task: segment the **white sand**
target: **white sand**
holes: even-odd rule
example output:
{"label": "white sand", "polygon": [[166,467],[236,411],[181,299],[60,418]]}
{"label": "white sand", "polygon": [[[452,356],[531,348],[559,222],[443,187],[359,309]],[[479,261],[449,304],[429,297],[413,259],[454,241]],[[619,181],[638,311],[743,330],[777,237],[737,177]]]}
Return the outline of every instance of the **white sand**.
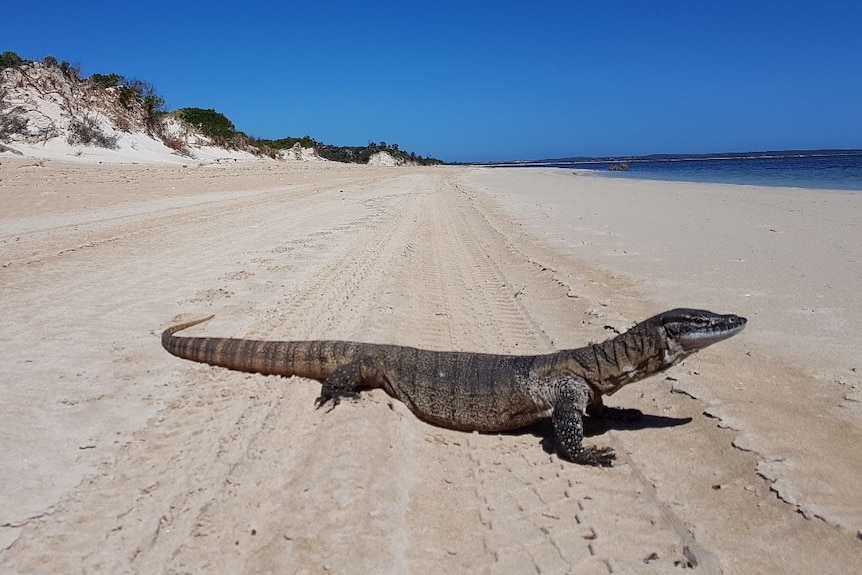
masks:
{"label": "white sand", "polygon": [[[615,180],[557,171],[370,167],[263,162],[205,166],[87,165],[2,158],[0,162],[0,339],[0,453],[0,571],[7,572],[507,572],[679,572],[677,563],[696,558],[703,572],[847,572],[862,559],[862,501],[857,494],[862,418],[859,365],[862,268],[859,251],[862,194]],[[313,409],[318,383],[250,375],[179,361],[160,349],[158,333],[176,319],[218,314],[193,333],[262,338],[347,338],[446,349],[526,353],[585,345],[661,310],[692,305],[749,317],[747,330],[660,376],[620,391],[611,403],[644,411],[640,424],[594,426],[590,443],[613,446],[621,457],[613,469],[591,469],[559,461],[532,432],[498,436],[459,433],[428,426],[377,390],[327,413]]]}

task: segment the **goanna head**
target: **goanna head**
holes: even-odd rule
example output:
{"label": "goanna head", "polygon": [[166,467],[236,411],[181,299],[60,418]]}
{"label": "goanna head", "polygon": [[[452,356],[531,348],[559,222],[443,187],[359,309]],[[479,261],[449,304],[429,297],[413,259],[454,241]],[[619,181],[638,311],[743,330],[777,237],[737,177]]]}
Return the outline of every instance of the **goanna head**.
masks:
{"label": "goanna head", "polygon": [[669,358],[674,363],[686,356],[715,343],[731,337],[742,331],[747,323],[747,318],[732,314],[718,314],[705,310],[678,308],[657,315],[646,321],[664,330]]}

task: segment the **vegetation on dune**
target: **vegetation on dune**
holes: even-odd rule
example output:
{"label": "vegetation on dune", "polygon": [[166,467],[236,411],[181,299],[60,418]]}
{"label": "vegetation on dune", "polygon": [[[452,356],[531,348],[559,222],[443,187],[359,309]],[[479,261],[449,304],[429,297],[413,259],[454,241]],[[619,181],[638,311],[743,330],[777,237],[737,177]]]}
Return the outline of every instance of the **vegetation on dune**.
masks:
{"label": "vegetation on dune", "polygon": [[0,54],[0,69],[3,69],[17,67],[22,65],[26,62],[16,53],[11,51],[7,51]]}
{"label": "vegetation on dune", "polygon": [[371,142],[366,146],[336,146],[321,144],[317,149],[321,156],[334,161],[358,163],[367,163],[372,156],[380,152],[386,152],[395,158],[404,162],[425,165],[443,164],[440,160],[433,158],[425,158],[414,153],[401,151],[398,144],[388,144],[382,141],[378,143]]}
{"label": "vegetation on dune", "polygon": [[[146,123],[149,130],[157,133],[159,129],[158,117],[164,110],[164,99],[159,95],[152,84],[138,79],[128,78],[116,73],[104,74],[95,73],[87,81],[106,89],[113,89],[117,90],[120,103],[127,108],[132,108],[137,102],[142,105],[146,115]],[[58,69],[71,80],[80,80],[80,66],[74,65],[66,61],[58,61],[56,57],[49,55],[43,58],[41,62],[46,67]],[[84,117],[73,121],[73,130],[80,133],[80,138],[76,137],[77,143],[93,143],[101,146],[102,138],[92,138],[88,135],[95,127],[92,120]],[[9,50],[0,54],[0,69],[22,67],[35,62],[22,58],[16,53]]]}
{"label": "vegetation on dune", "polygon": [[127,78],[117,73],[103,74],[95,73],[88,79],[92,82],[107,89],[114,88],[118,90],[120,101],[123,105],[128,106],[134,101],[140,101],[143,105],[149,116],[155,119],[159,113],[164,112],[164,99],[157,93],[155,87],[150,83],[139,79]]}
{"label": "vegetation on dune", "polygon": [[[260,141],[236,129],[234,124],[223,114],[213,109],[206,109],[191,107],[187,107],[165,114],[177,118],[187,125],[194,128],[209,139],[214,145],[230,149],[243,149],[257,155],[264,155],[277,159],[280,151],[271,147],[264,141]],[[169,147],[175,147],[169,140],[164,138]]]}
{"label": "vegetation on dune", "polygon": [[68,143],[74,145],[82,145],[95,146],[110,149],[117,149],[119,137],[115,134],[111,135],[105,133],[98,124],[97,120],[89,114],[80,119],[76,118],[72,120],[70,127],[70,132],[67,137]]}
{"label": "vegetation on dune", "polygon": [[313,148],[319,145],[314,139],[307,135],[300,138],[294,137],[288,137],[275,140],[259,140],[266,142],[275,149],[289,149],[298,143],[303,148]]}
{"label": "vegetation on dune", "polygon": [[201,133],[215,141],[227,141],[235,137],[239,134],[234,125],[227,117],[213,109],[208,109],[194,108],[193,107],[176,110],[173,114],[188,124],[195,127],[201,131]]}
{"label": "vegetation on dune", "polygon": [[[80,66],[71,64],[67,61],[58,61],[53,55],[48,55],[43,58],[42,63],[46,66],[60,69],[67,77],[78,79],[80,72]],[[5,51],[0,56],[0,69],[21,67],[33,63],[34,61],[21,58],[18,54],[12,51]]]}
{"label": "vegetation on dune", "polygon": [[[236,149],[244,149],[275,158],[279,157],[282,150],[291,149],[297,144],[304,148],[313,148],[320,157],[333,161],[365,164],[377,153],[386,152],[400,162],[424,165],[443,164],[440,160],[401,150],[397,144],[369,142],[367,146],[338,146],[319,142],[307,135],[302,137],[288,137],[274,140],[254,138],[238,130],[225,115],[215,110],[189,107],[170,112],[164,110],[165,101],[150,83],[115,73],[94,73],[84,81],[107,90],[117,91],[120,104],[129,109],[138,104],[142,105],[145,112],[147,128],[150,132],[159,136],[170,146],[176,149],[184,148],[183,143],[164,133],[161,120],[166,116],[173,115],[188,125],[197,129],[217,146]],[[89,116],[73,120],[73,134],[69,139],[79,143],[116,147],[116,141],[99,134],[95,123]],[[60,69],[69,79],[80,80],[80,67],[65,61],[59,61],[53,56],[45,56],[41,63],[46,66]],[[0,52],[0,69],[22,67],[34,62],[24,59],[13,51]]]}
{"label": "vegetation on dune", "polygon": [[366,164],[373,155],[384,151],[402,162],[423,165],[429,165],[442,164],[443,162],[434,158],[425,158],[412,152],[401,151],[398,144],[388,144],[384,142],[370,142],[365,146],[338,146],[319,142],[307,135],[301,138],[291,137],[274,140],[257,140],[277,149],[289,149],[298,143],[304,148],[314,148],[320,157],[333,161]]}

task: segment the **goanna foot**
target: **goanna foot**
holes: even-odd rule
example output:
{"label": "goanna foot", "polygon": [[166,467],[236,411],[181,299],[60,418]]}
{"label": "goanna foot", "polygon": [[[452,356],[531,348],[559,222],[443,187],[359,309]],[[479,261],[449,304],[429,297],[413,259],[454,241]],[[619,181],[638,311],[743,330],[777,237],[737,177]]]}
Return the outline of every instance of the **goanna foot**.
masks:
{"label": "goanna foot", "polygon": [[600,448],[593,446],[582,448],[571,460],[574,463],[599,467],[610,467],[616,458],[616,455],[611,447],[606,447]]}
{"label": "goanna foot", "polygon": [[352,391],[328,390],[322,390],[320,396],[315,401],[315,408],[319,409],[329,402],[331,402],[329,409],[326,411],[330,411],[338,405],[342,399],[346,398],[352,400],[357,400],[359,397],[359,393]]}

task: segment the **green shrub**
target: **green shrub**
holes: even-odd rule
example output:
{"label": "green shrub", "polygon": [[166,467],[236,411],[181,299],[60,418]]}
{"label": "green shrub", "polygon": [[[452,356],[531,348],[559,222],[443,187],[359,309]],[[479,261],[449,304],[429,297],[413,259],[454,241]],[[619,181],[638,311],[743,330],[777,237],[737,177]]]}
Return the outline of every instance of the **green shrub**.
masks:
{"label": "green shrub", "polygon": [[105,74],[94,73],[90,78],[91,81],[105,88],[109,88],[119,86],[125,79],[120,75],[115,73]]}
{"label": "green shrub", "polygon": [[4,51],[0,56],[0,69],[11,68],[18,67],[26,63],[18,54],[12,51]]}
{"label": "green shrub", "polygon": [[238,134],[234,125],[227,117],[213,109],[189,108],[183,108],[176,111],[176,115],[189,124],[197,128],[205,135],[219,142],[224,142],[232,138]]}
{"label": "green shrub", "polygon": [[315,148],[320,144],[307,135],[300,138],[294,137],[290,137],[274,140],[257,140],[257,142],[263,143],[273,148],[280,149],[291,149],[297,142],[304,148]]}
{"label": "green shrub", "polygon": [[72,64],[65,60],[60,62],[58,67],[66,76],[72,79],[78,79],[80,74],[80,66]]}

